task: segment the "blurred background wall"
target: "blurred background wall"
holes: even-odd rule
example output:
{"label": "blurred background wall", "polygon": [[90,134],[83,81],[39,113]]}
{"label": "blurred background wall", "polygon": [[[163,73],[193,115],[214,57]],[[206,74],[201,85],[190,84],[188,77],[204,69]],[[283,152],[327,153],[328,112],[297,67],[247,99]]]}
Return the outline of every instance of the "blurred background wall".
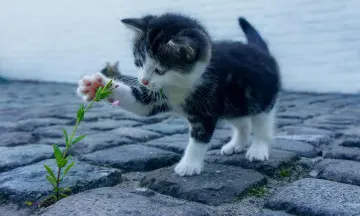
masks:
{"label": "blurred background wall", "polygon": [[201,20],[208,28],[214,39],[227,39],[244,40],[243,34],[236,21],[239,15],[245,16],[261,33],[264,38],[269,42],[271,50],[278,59],[282,68],[284,87],[291,90],[326,92],[356,92],[360,90],[360,0],[254,0],[250,1],[232,0],[149,0],[63,0],[59,1],[39,0],[0,0],[0,75],[10,78],[68,82],[75,83],[83,75],[96,72],[102,68],[106,61],[120,61],[120,68],[123,73],[135,74],[130,43],[133,34],[121,24],[118,19],[129,17],[135,17],[148,13],[159,13],[167,11],[183,12]]}

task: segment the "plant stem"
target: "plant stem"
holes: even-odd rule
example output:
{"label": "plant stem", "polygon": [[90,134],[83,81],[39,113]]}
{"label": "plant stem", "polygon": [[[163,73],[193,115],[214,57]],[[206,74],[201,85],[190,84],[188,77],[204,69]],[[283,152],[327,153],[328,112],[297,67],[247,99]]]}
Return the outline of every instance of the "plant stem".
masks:
{"label": "plant stem", "polygon": [[60,193],[59,195],[60,191],[59,187],[60,185],[60,181],[61,169],[63,169],[59,167],[57,175],[57,180],[56,184],[57,182],[56,189],[56,199],[59,200],[59,199]]}
{"label": "plant stem", "polygon": [[[69,140],[63,153],[63,158],[66,158],[67,152],[72,143],[73,139],[75,135],[76,131],[77,128],[81,121],[77,120],[75,126],[74,126]],[[56,196],[57,200],[61,199],[60,198],[60,180],[62,167],[61,169],[59,166],[57,174]],[[96,98],[94,98],[91,102],[84,110],[84,114],[85,114],[87,110],[91,107],[91,105],[95,102]]]}

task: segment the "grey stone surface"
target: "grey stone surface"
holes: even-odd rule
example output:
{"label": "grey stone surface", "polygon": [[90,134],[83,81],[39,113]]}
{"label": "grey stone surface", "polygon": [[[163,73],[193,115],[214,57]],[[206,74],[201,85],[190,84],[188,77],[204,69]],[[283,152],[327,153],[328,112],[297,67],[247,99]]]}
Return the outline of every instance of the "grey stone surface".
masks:
{"label": "grey stone surface", "polygon": [[[60,138],[64,137],[63,130],[64,129],[70,134],[73,129],[73,125],[52,125],[54,126],[39,127],[34,130],[33,133],[37,136],[41,138]],[[79,127],[77,130],[77,134],[86,135],[88,135],[92,133],[94,133],[97,131],[93,131],[89,130]]]}
{"label": "grey stone surface", "polygon": [[126,127],[132,127],[141,125],[141,123],[136,121],[128,120],[118,120],[108,119],[104,119],[100,121],[89,122],[80,126],[80,128],[85,128],[90,130],[103,131],[107,131],[112,130],[117,128]]}
{"label": "grey stone surface", "polygon": [[305,126],[287,126],[282,128],[278,131],[277,136],[278,139],[283,139],[300,141],[307,142],[316,146],[324,145],[328,145],[337,134],[331,131],[327,130],[321,129]]}
{"label": "grey stone surface", "polygon": [[32,214],[33,210],[29,208],[19,208],[17,205],[13,204],[3,204],[1,205],[0,206],[0,215],[5,216],[28,216]]}
{"label": "grey stone surface", "polygon": [[150,147],[142,145],[135,144],[133,145],[126,145],[118,147],[111,148],[104,150],[97,151],[89,154],[84,155],[81,159],[90,163],[102,166],[117,168],[126,171],[148,171],[167,166],[170,166],[177,162],[180,158],[180,155],[172,152]]}
{"label": "grey stone surface", "polygon": [[139,128],[125,127],[121,127],[123,128],[119,128],[109,131],[109,133],[111,133],[115,134],[119,137],[122,137],[127,138],[134,141],[139,142],[143,142],[161,137],[162,137],[162,135],[158,133],[146,130]]}
{"label": "grey stone surface", "polygon": [[141,128],[159,133],[166,135],[183,134],[188,132],[189,128],[190,127],[186,124],[176,124],[165,122],[159,122],[161,123],[149,124],[145,125],[141,127]]}
{"label": "grey stone surface", "polygon": [[[87,134],[86,138],[71,148],[70,153],[77,162],[72,173],[65,179],[64,186],[72,186],[74,193],[93,188],[119,184],[114,188],[101,190],[63,200],[47,210],[49,215],[63,213],[67,215],[96,215],[99,209],[113,213],[124,211],[126,215],[146,215],[152,212],[167,215],[214,215],[228,216],[239,215],[255,216],[260,215],[349,215],[358,209],[355,185],[359,185],[360,156],[360,97],[348,95],[281,92],[277,112],[277,139],[274,140],[269,161],[251,163],[245,160],[244,154],[229,156],[220,156],[220,147],[230,140],[231,131],[226,122],[219,122],[209,148],[203,173],[198,176],[188,177],[180,177],[175,174],[172,165],[178,161],[188,143],[188,124],[186,120],[166,113],[150,117],[139,116],[111,106],[105,103],[96,103],[86,115],[79,127],[77,135]],[[45,179],[44,160],[52,156],[51,144],[56,143],[64,147],[63,126],[70,131],[75,123],[77,110],[83,101],[75,95],[76,86],[53,83],[13,83],[0,86],[0,155],[0,215],[21,215],[23,211],[10,206],[12,201],[18,203],[28,200],[36,201],[52,189]],[[321,180],[311,179],[297,187],[288,182],[308,175]],[[294,171],[290,178],[278,178],[277,171],[286,169],[290,166]],[[134,191],[130,188],[138,187],[140,181],[162,193],[169,194],[174,197],[160,195],[149,189],[139,188]],[[260,184],[259,191],[265,190],[265,194],[245,196],[249,189]],[[277,208],[263,209],[263,204],[271,197],[272,202]],[[126,172],[123,181],[120,175],[120,169]],[[346,183],[347,185],[323,180],[325,179]],[[215,206],[205,206],[198,202],[208,203]],[[266,174],[267,184],[262,186],[265,182],[263,174]],[[121,195],[111,195],[113,190]],[[58,211],[62,201],[61,208],[67,211]],[[189,202],[183,199],[197,201]]]}
{"label": "grey stone surface", "polygon": [[344,113],[340,113],[342,114],[337,114],[325,115],[319,116],[306,121],[305,120],[305,125],[322,129],[331,130],[335,131],[338,130],[342,130],[350,128],[350,127],[358,122],[357,118],[353,115],[351,115]]}
{"label": "grey stone surface", "polygon": [[[144,143],[145,145],[158,148],[175,152],[180,154],[183,153],[189,141],[189,134],[174,134],[176,135],[169,136],[165,136],[158,139],[155,139]],[[217,149],[221,147],[223,145],[230,139],[228,135],[223,135],[219,134],[219,131],[223,132],[225,130],[218,130],[216,134],[213,137],[209,145],[209,150],[213,149]]]}
{"label": "grey stone surface", "polygon": [[278,170],[282,167],[291,165],[299,159],[299,158],[296,154],[289,152],[277,150],[274,149],[270,151],[270,156],[269,160],[263,162],[257,161],[251,162],[245,158],[245,153],[226,156],[221,155],[219,150],[213,150],[208,152],[205,161],[209,163],[215,163],[235,166],[239,166],[248,169],[254,169],[260,172],[268,175],[272,175]]}
{"label": "grey stone surface", "polygon": [[22,145],[30,143],[35,143],[38,139],[38,137],[33,135],[33,134],[26,132],[5,132],[0,134],[0,146],[15,146]]}
{"label": "grey stone surface", "polygon": [[16,129],[22,131],[32,131],[37,128],[40,127],[44,127],[56,125],[65,125],[70,123],[70,120],[53,118],[35,118],[33,119],[29,119],[21,120],[16,123]]}
{"label": "grey stone surface", "polygon": [[299,215],[327,216],[342,215],[360,215],[360,187],[352,185],[344,184],[325,180],[305,178],[294,182],[289,185],[282,188],[272,196],[266,204],[266,207],[276,210],[285,210],[287,213]]}
{"label": "grey stone surface", "polygon": [[356,185],[360,186],[360,162],[346,160],[326,159],[315,165],[314,170],[318,173],[317,177],[333,181],[335,181],[343,183]]}
{"label": "grey stone surface", "polygon": [[302,119],[292,118],[278,118],[276,122],[278,128],[281,128],[285,126],[298,125],[302,123],[303,121]]}
{"label": "grey stone surface", "polygon": [[312,158],[317,156],[318,154],[318,152],[314,146],[308,143],[300,141],[293,140],[279,139],[275,139],[272,144],[271,147],[272,148],[280,150],[288,151],[293,152],[300,156]]}
{"label": "grey stone surface", "polygon": [[332,145],[329,149],[324,150],[324,158],[340,159],[349,160],[359,161],[360,163],[360,149],[358,148],[353,148],[336,145]]}
{"label": "grey stone surface", "polygon": [[55,215],[60,216],[81,216],[85,214],[88,215],[118,215],[120,216],[124,215],[158,216],[168,215],[175,216],[203,216],[218,215],[217,213],[209,209],[209,207],[202,205],[188,202],[161,195],[155,194],[151,196],[143,196],[130,191],[115,187],[108,187],[88,191],[71,196],[40,212],[36,215],[43,216],[51,216]]}
{"label": "grey stone surface", "polygon": [[108,148],[119,146],[121,145],[133,143],[129,138],[123,137],[118,135],[118,134],[110,132],[103,132],[101,133],[97,133],[86,136],[83,140],[78,143],[77,143],[70,149],[70,153],[75,154],[84,154]]}
{"label": "grey stone surface", "polygon": [[287,212],[281,211],[274,211],[266,209],[267,210],[265,210],[258,215],[261,216],[290,216],[292,215],[285,213]]}
{"label": "grey stone surface", "polygon": [[[7,200],[17,203],[21,203],[25,201],[36,201],[42,197],[50,193],[52,189],[52,187],[47,181],[45,177],[46,171],[43,164],[48,164],[54,171],[55,167],[55,163],[54,159],[48,159],[34,164],[14,169],[7,172],[0,173],[0,195]],[[68,173],[61,186],[71,188],[73,193],[99,187],[112,186],[121,182],[121,174],[118,170],[113,169],[90,165],[86,163],[78,161],[75,161],[75,165]]]}
{"label": "grey stone surface", "polygon": [[213,164],[205,164],[204,169],[200,175],[180,178],[177,174],[174,173],[174,167],[169,167],[160,169],[150,172],[141,180],[140,184],[142,187],[146,187],[163,194],[172,196],[178,198],[197,202],[212,205],[219,205],[219,204],[232,202],[236,199],[238,199],[243,196],[253,187],[265,184],[266,180],[264,176],[257,172],[252,170],[248,170],[233,166],[229,166]]}
{"label": "grey stone surface", "polygon": [[0,172],[6,171],[15,168],[26,165],[46,159],[51,158],[53,155],[53,149],[51,146],[47,145],[33,144],[28,144],[30,145],[11,147],[0,147]]}

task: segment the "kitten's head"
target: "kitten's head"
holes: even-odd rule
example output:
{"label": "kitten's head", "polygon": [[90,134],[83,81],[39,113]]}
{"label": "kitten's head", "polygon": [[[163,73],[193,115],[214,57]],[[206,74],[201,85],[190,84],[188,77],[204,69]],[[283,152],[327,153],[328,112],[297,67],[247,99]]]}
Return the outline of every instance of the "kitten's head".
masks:
{"label": "kitten's head", "polygon": [[133,48],[133,53],[135,60],[135,64],[140,70],[138,77],[139,81],[150,88],[156,89],[166,86],[176,86],[188,88],[192,84],[200,77],[211,58],[211,45],[210,38],[207,32],[197,21],[182,15],[168,13],[160,16],[154,16],[150,15],[139,18],[131,18],[123,19],[122,22],[136,33]]}

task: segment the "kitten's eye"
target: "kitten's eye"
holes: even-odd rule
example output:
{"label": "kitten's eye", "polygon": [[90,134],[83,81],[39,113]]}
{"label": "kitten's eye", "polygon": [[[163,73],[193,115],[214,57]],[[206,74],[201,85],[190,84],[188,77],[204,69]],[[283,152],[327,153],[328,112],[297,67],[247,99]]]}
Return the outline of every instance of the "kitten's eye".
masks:
{"label": "kitten's eye", "polygon": [[165,74],[165,70],[162,71],[157,68],[155,68],[154,72],[159,75],[164,75]]}
{"label": "kitten's eye", "polygon": [[141,60],[137,59],[136,61],[135,59],[135,65],[138,67],[143,67],[143,64]]}

